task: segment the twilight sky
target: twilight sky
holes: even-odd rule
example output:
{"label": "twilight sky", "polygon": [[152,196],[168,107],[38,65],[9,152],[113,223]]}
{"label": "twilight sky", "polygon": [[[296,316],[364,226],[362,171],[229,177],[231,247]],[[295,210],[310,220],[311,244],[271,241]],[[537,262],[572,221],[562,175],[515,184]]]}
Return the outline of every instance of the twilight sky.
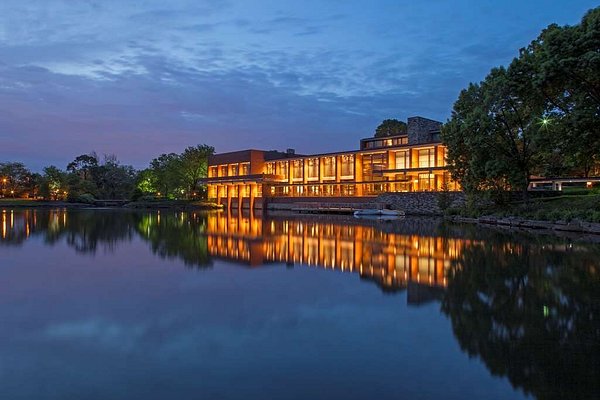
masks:
{"label": "twilight sky", "polygon": [[249,148],[276,149],[294,148],[301,153],[336,151],[357,148],[359,138],[369,136],[381,120],[419,115],[445,121],[460,90],[470,82],[482,80],[491,67],[507,63],[549,23],[574,24],[597,2],[584,0],[554,1],[528,0],[493,1],[327,0],[204,0],[110,1],[0,0],[0,161],[23,161],[36,171],[51,163],[64,168],[75,156],[95,150],[99,154],[114,153],[122,162],[144,168],[152,158],[163,152],[181,152],[186,146],[207,143],[220,152]]}

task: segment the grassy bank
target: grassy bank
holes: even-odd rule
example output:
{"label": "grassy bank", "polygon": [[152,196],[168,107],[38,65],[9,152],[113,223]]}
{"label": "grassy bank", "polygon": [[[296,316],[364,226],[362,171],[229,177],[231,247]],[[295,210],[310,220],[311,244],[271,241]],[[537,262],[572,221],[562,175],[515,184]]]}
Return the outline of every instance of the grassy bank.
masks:
{"label": "grassy bank", "polygon": [[569,222],[575,220],[589,222],[600,223],[600,194],[591,193],[589,194],[567,194],[561,196],[533,199],[528,202],[516,202],[509,204],[500,206],[496,205],[487,207],[477,208],[466,208],[449,210],[449,214],[470,217],[474,217],[491,216],[504,218],[509,217],[516,217],[526,219],[544,221],[564,221]]}

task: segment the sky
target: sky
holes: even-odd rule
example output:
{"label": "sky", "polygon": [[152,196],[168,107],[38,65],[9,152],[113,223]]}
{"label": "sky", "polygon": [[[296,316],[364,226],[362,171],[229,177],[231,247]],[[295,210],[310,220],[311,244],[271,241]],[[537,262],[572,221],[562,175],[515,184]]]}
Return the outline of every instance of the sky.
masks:
{"label": "sky", "polygon": [[355,149],[361,137],[369,137],[384,118],[404,119],[418,115],[445,122],[462,87],[482,80],[492,67],[507,64],[550,23],[575,25],[596,2],[580,0],[559,1],[523,0],[491,1],[327,0],[202,0],[112,1],[2,0],[0,4],[0,161],[22,161],[35,171],[52,164],[63,168],[78,155],[92,152],[116,155],[121,162],[141,169],[160,153],[179,152],[189,146],[208,143],[221,153],[249,148],[283,150],[294,147],[298,153],[314,153]]}

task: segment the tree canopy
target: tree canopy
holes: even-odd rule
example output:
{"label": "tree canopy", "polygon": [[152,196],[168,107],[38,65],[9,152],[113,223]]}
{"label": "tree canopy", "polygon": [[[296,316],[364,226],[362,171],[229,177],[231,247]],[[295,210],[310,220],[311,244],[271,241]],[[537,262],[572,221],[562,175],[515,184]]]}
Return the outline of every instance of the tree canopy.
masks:
{"label": "tree canopy", "polygon": [[405,122],[394,119],[386,119],[376,128],[374,137],[385,137],[399,135],[407,133],[407,125]]}
{"label": "tree canopy", "polygon": [[442,129],[442,137],[448,149],[447,156],[451,173],[467,192],[491,190],[521,190],[525,193],[531,175],[557,176],[587,176],[600,174],[600,40],[600,7],[585,14],[580,24],[573,26],[550,25],[506,67],[494,68],[481,83],[473,83],[461,92],[454,105],[452,116]]}

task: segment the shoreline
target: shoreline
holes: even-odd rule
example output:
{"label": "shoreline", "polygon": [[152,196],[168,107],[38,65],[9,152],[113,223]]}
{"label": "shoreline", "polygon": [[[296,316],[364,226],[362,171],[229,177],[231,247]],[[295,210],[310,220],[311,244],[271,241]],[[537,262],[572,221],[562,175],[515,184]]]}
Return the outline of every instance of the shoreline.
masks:
{"label": "shoreline", "polygon": [[[517,217],[500,217],[488,216],[476,217],[444,216],[437,214],[417,214],[407,213],[406,217],[419,217],[426,218],[437,217],[453,223],[465,223],[486,226],[493,226],[517,230],[540,231],[559,233],[570,233],[600,235],[600,223],[587,222],[578,220],[566,221],[552,221],[534,220]],[[142,210],[154,210],[163,209],[182,210],[215,211],[222,210],[224,207],[209,203],[178,201],[134,202],[123,202],[111,205],[99,201],[94,204],[56,201],[18,200],[13,201],[2,200],[0,204],[0,209],[13,208],[34,208],[47,209],[52,208],[85,209]],[[275,216],[301,216],[305,214],[292,212],[278,213],[266,213]]]}
{"label": "shoreline", "polygon": [[211,203],[179,201],[133,202],[117,201],[113,202],[109,201],[97,201],[91,204],[87,203],[79,203],[60,201],[17,200],[13,201],[3,199],[0,203],[0,209],[13,208],[38,208],[43,209],[56,208],[79,209],[96,209],[133,210],[171,209],[178,210],[200,210],[204,211],[219,210],[223,208]]}
{"label": "shoreline", "polygon": [[517,217],[502,217],[484,216],[475,218],[455,216],[447,216],[445,219],[452,222],[478,224],[486,226],[495,226],[516,229],[524,229],[534,231],[549,231],[557,233],[565,232],[572,233],[600,235],[600,223],[594,223],[576,220],[568,221],[551,221],[533,220]]}

